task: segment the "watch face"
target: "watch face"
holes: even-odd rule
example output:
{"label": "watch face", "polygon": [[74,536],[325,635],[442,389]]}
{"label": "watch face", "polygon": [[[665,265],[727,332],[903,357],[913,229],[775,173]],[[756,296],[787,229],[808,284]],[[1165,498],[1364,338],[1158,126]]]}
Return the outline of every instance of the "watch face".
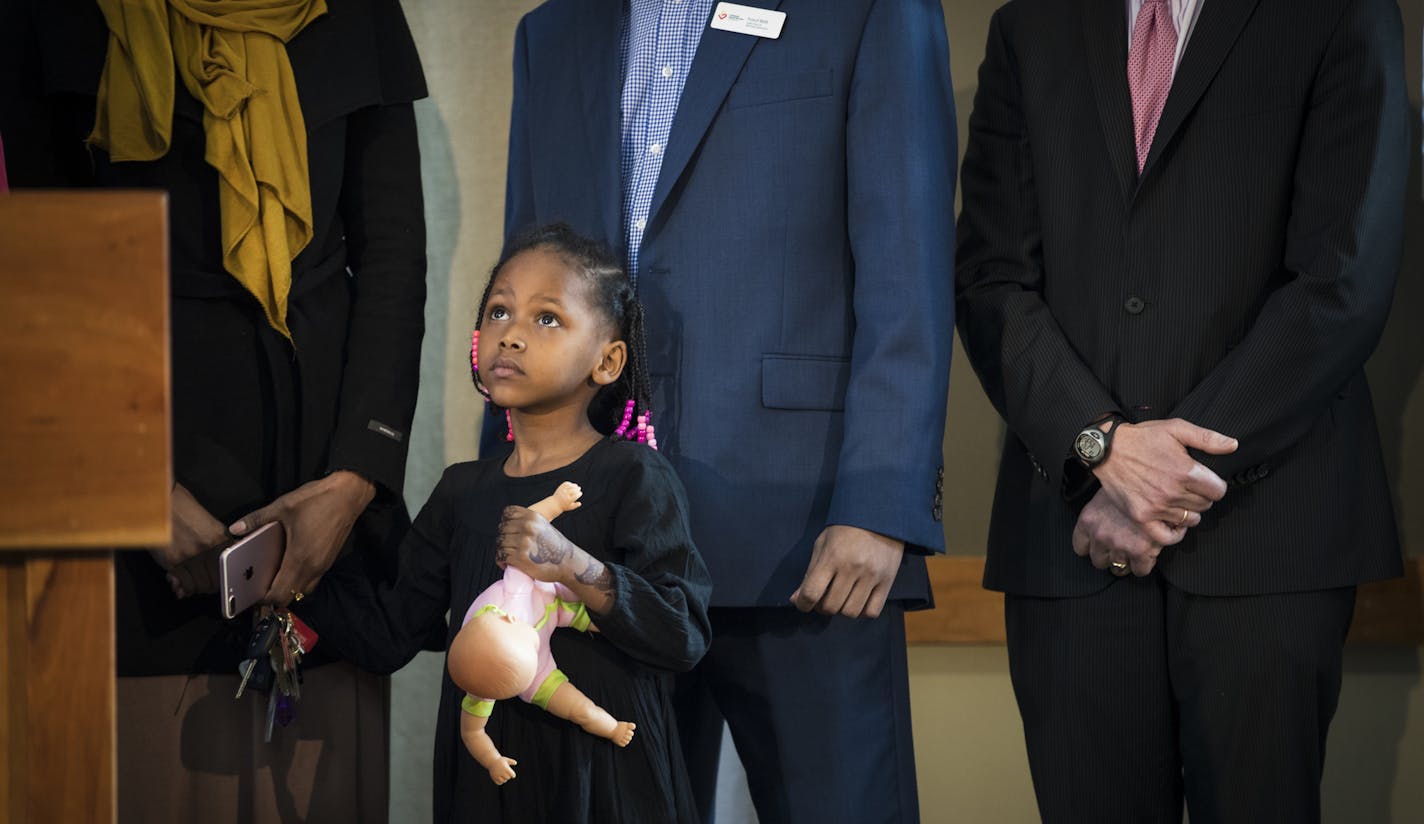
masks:
{"label": "watch face", "polygon": [[1100,432],[1081,432],[1075,442],[1075,449],[1079,457],[1083,460],[1090,463],[1095,462],[1102,457],[1104,446]]}

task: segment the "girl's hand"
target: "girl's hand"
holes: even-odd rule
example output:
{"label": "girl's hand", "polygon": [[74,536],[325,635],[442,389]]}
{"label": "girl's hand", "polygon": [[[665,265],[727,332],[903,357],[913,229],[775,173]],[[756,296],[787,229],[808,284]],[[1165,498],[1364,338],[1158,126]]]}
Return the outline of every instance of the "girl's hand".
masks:
{"label": "girl's hand", "polygon": [[513,566],[538,581],[568,584],[577,572],[576,557],[585,554],[552,526],[546,518],[528,507],[510,506],[504,509],[499,527],[496,552],[496,563],[502,568]]}
{"label": "girl's hand", "polygon": [[496,562],[502,569],[510,565],[536,580],[561,584],[571,590],[594,615],[605,615],[612,606],[616,597],[612,577],[604,564],[567,539],[540,514],[525,507],[511,506],[503,510],[496,550]]}

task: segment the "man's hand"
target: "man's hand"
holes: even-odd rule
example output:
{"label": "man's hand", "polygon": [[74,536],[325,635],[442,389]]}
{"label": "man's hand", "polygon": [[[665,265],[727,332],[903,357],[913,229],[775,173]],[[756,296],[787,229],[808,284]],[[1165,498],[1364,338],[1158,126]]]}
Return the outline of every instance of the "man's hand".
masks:
{"label": "man's hand", "polygon": [[171,496],[173,542],[165,548],[150,550],[151,557],[168,573],[168,581],[176,596],[183,597],[202,592],[216,592],[218,588],[217,553],[196,561],[192,560],[227,541],[228,535],[222,524],[180,483],[174,487]]}
{"label": "man's hand", "polygon": [[1107,569],[1112,562],[1127,563],[1133,574],[1140,577],[1150,574],[1162,549],[1180,542],[1187,532],[1188,526],[1173,527],[1157,522],[1151,534],[1113,505],[1107,492],[1103,489],[1098,491],[1081,512],[1072,536],[1073,551],[1080,556],[1088,556],[1097,569]]}
{"label": "man's hand", "polygon": [[790,600],[802,612],[816,611],[829,615],[842,615],[853,618],[875,618],[880,615],[900,565],[904,550],[903,542],[860,528],[844,525],[827,526],[816,540],[806,574]]}
{"label": "man's hand", "polygon": [[1201,514],[1224,497],[1227,487],[1225,481],[1189,455],[1186,449],[1193,448],[1214,455],[1230,454],[1238,447],[1235,439],[1179,419],[1123,424],[1115,429],[1109,457],[1093,470],[1113,506],[1143,529],[1157,544],[1168,545],[1171,527],[1194,527],[1200,523]]}
{"label": "man's hand", "polygon": [[244,517],[229,528],[233,535],[242,536],[269,522],[280,521],[286,532],[286,546],[281,566],[265,599],[268,604],[285,607],[296,594],[310,592],[335,561],[356,519],[374,497],[376,487],[370,482],[351,471],[337,471],[321,479],[309,482],[279,497],[270,504]]}

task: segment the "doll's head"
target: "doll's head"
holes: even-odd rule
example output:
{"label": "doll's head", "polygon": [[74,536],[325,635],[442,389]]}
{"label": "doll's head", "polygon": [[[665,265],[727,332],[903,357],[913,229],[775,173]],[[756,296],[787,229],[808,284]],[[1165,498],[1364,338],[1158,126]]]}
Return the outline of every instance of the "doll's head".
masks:
{"label": "doll's head", "polygon": [[537,671],[539,639],[537,632],[528,624],[509,615],[496,607],[490,606],[481,610],[467,621],[452,642],[447,658],[447,664],[452,680],[467,693],[487,700],[502,700],[521,694],[533,680]]}
{"label": "doll's head", "polygon": [[[572,370],[567,377],[580,378],[586,370],[590,388],[588,418],[596,430],[612,437],[643,441],[656,448],[656,437],[652,427],[643,312],[632,285],[616,257],[602,245],[578,235],[565,224],[553,224],[519,236],[492,271],[480,304],[471,350],[472,375],[476,388],[496,406],[520,408],[543,396],[526,391],[533,383],[560,377],[549,373],[562,368]],[[579,331],[594,333],[591,339],[576,339]],[[520,321],[532,324],[532,329],[518,329]],[[527,345],[527,353],[513,349]]]}

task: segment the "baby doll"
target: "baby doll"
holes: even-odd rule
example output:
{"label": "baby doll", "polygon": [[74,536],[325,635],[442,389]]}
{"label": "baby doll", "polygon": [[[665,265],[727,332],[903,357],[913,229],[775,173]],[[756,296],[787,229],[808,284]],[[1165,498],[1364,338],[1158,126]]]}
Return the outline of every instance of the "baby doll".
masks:
{"label": "baby doll", "polygon": [[[588,612],[571,591],[559,584],[537,581],[510,565],[501,579],[488,587],[474,600],[449,651],[446,662],[453,682],[468,693],[462,704],[461,737],[474,759],[486,769],[497,786],[513,778],[516,760],[502,755],[484,730],[495,701],[517,696],[623,748],[634,736],[635,723],[618,721],[581,692],[555,666],[548,643],[554,628],[568,626],[580,631],[592,629]],[[528,507],[548,520],[580,506],[581,487],[564,481],[552,495]]]}

